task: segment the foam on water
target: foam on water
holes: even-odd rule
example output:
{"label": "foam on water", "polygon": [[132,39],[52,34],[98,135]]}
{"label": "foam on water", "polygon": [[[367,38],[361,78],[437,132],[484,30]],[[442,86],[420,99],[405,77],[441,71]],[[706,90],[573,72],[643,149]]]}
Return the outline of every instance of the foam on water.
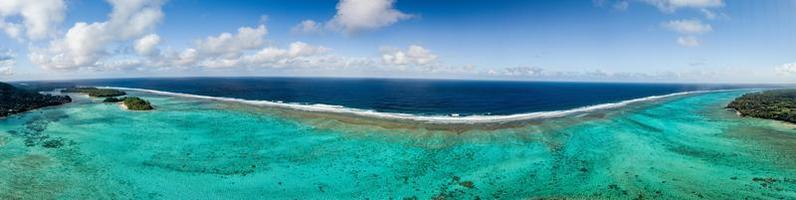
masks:
{"label": "foam on water", "polygon": [[402,113],[378,112],[379,111],[351,108],[337,105],[317,104],[304,104],[288,103],[260,100],[249,100],[234,98],[209,96],[171,92],[137,88],[115,87],[101,87],[112,89],[137,91],[165,95],[221,101],[234,102],[258,106],[265,106],[285,108],[313,112],[351,114],[364,117],[371,117],[389,119],[407,120],[431,123],[458,124],[495,123],[560,117],[599,110],[612,109],[636,103],[650,101],[679,96],[709,92],[719,92],[728,90],[711,90],[680,92],[663,95],[652,96],[627,100],[619,102],[601,104],[566,110],[537,112],[507,115],[483,115],[457,116],[459,114],[452,114],[452,116],[427,116]]}
{"label": "foam on water", "polygon": [[[298,120],[260,112],[257,106],[198,98],[185,98],[130,90],[130,95],[139,96],[152,102],[157,110],[146,112],[129,112],[113,104],[102,104],[101,100],[75,95],[75,103],[43,109],[0,120],[0,199],[435,199],[787,199],[796,199],[796,130],[777,122],[739,117],[722,107],[745,91],[708,92],[648,102],[641,106],[629,106],[592,111],[585,115],[569,115],[518,128],[468,131],[460,134],[422,129],[393,129],[318,118]],[[62,141],[61,146],[46,143],[51,140]]]}

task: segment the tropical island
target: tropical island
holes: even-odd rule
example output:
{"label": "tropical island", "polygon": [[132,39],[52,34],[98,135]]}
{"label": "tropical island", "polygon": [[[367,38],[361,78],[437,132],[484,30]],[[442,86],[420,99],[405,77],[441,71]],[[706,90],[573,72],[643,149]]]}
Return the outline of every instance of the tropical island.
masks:
{"label": "tropical island", "polygon": [[152,110],[154,109],[149,102],[141,98],[137,97],[124,97],[122,98],[110,97],[103,100],[103,102],[108,103],[116,103],[121,102],[121,103],[126,109],[131,110]]}
{"label": "tropical island", "polygon": [[779,89],[760,92],[750,93],[737,98],[729,104],[728,103],[727,108],[731,108],[737,111],[742,116],[747,116],[751,117],[784,121],[792,123],[796,123],[796,89]]}
{"label": "tropical island", "polygon": [[112,89],[103,89],[92,87],[78,87],[74,88],[70,88],[62,90],[61,92],[66,93],[81,93],[89,95],[91,97],[114,97],[126,95],[124,91]]}
{"label": "tropical island", "polygon": [[65,104],[70,102],[73,100],[68,96],[57,96],[19,89],[9,84],[0,82],[0,117],[5,117],[9,115],[20,113],[35,109],[49,106],[53,106]]}
{"label": "tropical island", "polygon": [[127,93],[123,91],[114,89],[104,89],[92,87],[75,87],[75,88],[62,89],[62,93],[81,93],[86,94],[91,97],[108,97],[103,100],[104,103],[117,103],[121,102],[121,105],[125,108],[129,110],[152,110],[154,109],[149,102],[141,98],[137,97],[118,97],[121,96],[127,95]]}

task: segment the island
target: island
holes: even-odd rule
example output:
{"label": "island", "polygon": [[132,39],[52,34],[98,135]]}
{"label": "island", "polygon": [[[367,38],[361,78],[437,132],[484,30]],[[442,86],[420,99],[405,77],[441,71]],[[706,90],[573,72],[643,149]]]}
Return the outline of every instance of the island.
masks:
{"label": "island", "polygon": [[776,90],[771,90],[746,94],[739,97],[727,105],[727,107],[736,110],[739,115],[759,118],[783,121],[792,123],[796,123],[796,89],[778,89]]}
{"label": "island", "polygon": [[154,109],[149,102],[141,98],[137,97],[122,97],[124,98],[109,97],[102,101],[108,103],[116,103],[121,102],[124,107],[129,110],[152,110]]}
{"label": "island", "polygon": [[125,99],[122,97],[123,98],[110,97],[103,100],[104,103],[114,103],[121,102]]}
{"label": "island", "polygon": [[92,87],[77,87],[75,88],[70,88],[62,90],[61,92],[66,93],[80,93],[87,94],[91,97],[114,97],[126,95],[127,94],[123,91],[112,89],[103,89]]}
{"label": "island", "polygon": [[70,102],[73,100],[68,96],[58,96],[46,94],[41,94],[37,92],[19,89],[9,84],[0,82],[0,117],[5,117],[14,114],[25,112],[31,110],[49,106],[53,106],[65,104]]}

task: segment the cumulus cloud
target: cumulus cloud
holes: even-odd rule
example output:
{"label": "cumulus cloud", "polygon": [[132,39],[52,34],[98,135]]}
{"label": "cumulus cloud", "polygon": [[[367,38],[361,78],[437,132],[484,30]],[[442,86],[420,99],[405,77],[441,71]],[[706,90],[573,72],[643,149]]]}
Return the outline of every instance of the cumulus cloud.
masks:
{"label": "cumulus cloud", "polygon": [[156,47],[160,42],[160,37],[156,34],[149,34],[137,40],[134,44],[134,50],[140,55],[149,56],[147,55],[152,55],[157,53],[157,49]]}
{"label": "cumulus cloud", "polygon": [[[0,51],[0,62],[12,60],[16,59],[15,58],[15,54],[10,50],[3,50],[4,51]],[[1,50],[3,49],[0,49]]]}
{"label": "cumulus cloud", "polygon": [[[157,47],[160,43],[160,37],[155,34],[140,35],[132,44],[136,54],[132,55],[117,52],[117,55],[110,55],[100,54],[100,59],[94,59],[92,64],[81,68],[96,70],[142,70],[142,66],[153,67],[161,70],[174,69],[178,70],[196,68],[236,68],[240,69],[249,67],[274,68],[331,67],[342,67],[373,62],[368,59],[341,57],[328,53],[332,50],[326,47],[311,45],[300,41],[291,43],[283,48],[267,42],[266,37],[268,30],[266,25],[262,24],[255,27],[244,26],[237,29],[237,32],[231,33],[227,32],[197,40],[189,47],[179,50],[168,48],[161,50]],[[59,56],[46,61],[59,61]],[[47,59],[47,57],[31,57],[31,59]],[[56,65],[56,69],[66,69],[66,67],[57,68],[61,65]],[[44,56],[43,53],[36,56]]]}
{"label": "cumulus cloud", "polygon": [[15,59],[15,55],[12,51],[8,50],[7,51],[1,52],[0,53],[0,76],[9,76],[13,75],[12,68],[16,63]]}
{"label": "cumulus cloud", "polygon": [[724,5],[723,0],[642,0],[642,1],[657,7],[660,10],[666,12],[673,12],[681,8],[709,8],[720,7]]}
{"label": "cumulus cloud", "polygon": [[[55,29],[64,19],[66,9],[66,5],[63,0],[3,0],[0,4],[0,29],[13,38],[22,39],[23,31],[26,37],[33,40],[43,39],[55,34]],[[6,21],[15,17],[22,18],[14,21]]]}
{"label": "cumulus cloud", "polygon": [[100,60],[108,57],[108,48],[112,45],[127,41],[144,36],[153,31],[155,26],[163,19],[161,8],[163,1],[129,0],[109,0],[112,10],[107,21],[90,23],[78,22],[66,32],[64,36],[51,41],[47,48],[32,48],[29,55],[31,62],[49,69],[68,70],[83,68],[97,68],[98,64],[105,63]]}
{"label": "cumulus cloud", "polygon": [[636,82],[641,81],[645,82],[654,81],[695,80],[701,80],[698,78],[713,77],[717,75],[712,72],[698,71],[676,72],[657,72],[651,73],[629,72],[613,72],[600,69],[576,71],[563,71],[553,70],[537,67],[519,66],[521,67],[511,67],[500,69],[489,70],[484,73],[494,78],[517,79],[556,81],[564,80],[569,81],[627,81]]}
{"label": "cumulus cloud", "polygon": [[434,54],[429,50],[421,46],[415,45],[411,45],[405,50],[396,49],[390,48],[382,48],[382,59],[383,63],[390,65],[395,65],[404,66],[411,65],[418,66],[434,64],[436,63],[438,56]]}
{"label": "cumulus cloud", "polygon": [[454,74],[465,75],[472,75],[482,73],[473,65],[454,65],[446,64],[440,61],[439,56],[435,54],[430,50],[422,46],[416,45],[410,45],[404,49],[389,47],[383,47],[380,49],[381,53],[380,59],[375,59],[370,65],[378,66],[378,70],[389,73],[393,72],[410,73],[416,73],[429,75],[429,73],[438,74],[446,74],[450,75]]}
{"label": "cumulus cloud", "polygon": [[402,20],[411,19],[413,15],[404,13],[394,8],[394,0],[341,0],[337,5],[337,13],[327,24],[328,27],[335,30],[340,30],[349,33],[365,30],[370,30],[388,26]]}
{"label": "cumulus cloud", "polygon": [[243,51],[256,49],[265,44],[265,36],[268,32],[266,26],[261,24],[255,28],[249,27],[242,27],[238,29],[236,34],[227,33],[223,33],[217,36],[212,36],[196,42],[196,48],[201,54],[210,55],[224,55],[230,57],[239,56]]}
{"label": "cumulus cloud", "polygon": [[[52,29],[41,31],[36,28],[40,22],[31,17],[32,25],[6,22],[6,16],[21,15],[26,18],[25,10],[29,7],[39,8],[36,12],[51,20],[45,23],[54,23],[63,21],[63,12],[56,9],[44,9],[38,2],[49,2],[48,7],[64,7],[62,0],[23,1],[9,0],[10,4],[3,3],[0,7],[0,29],[10,35],[21,37],[28,33],[50,32],[51,38],[47,43],[31,43],[28,50],[28,57],[31,63],[47,69],[68,71],[77,70],[101,71],[108,70],[144,70],[148,68],[160,70],[202,68],[283,68],[298,69],[305,68],[337,70],[350,68],[384,70],[441,71],[457,72],[472,71],[473,66],[450,66],[439,64],[437,56],[424,47],[412,45],[405,49],[381,49],[379,57],[352,57],[335,55],[330,48],[313,45],[299,41],[280,46],[265,39],[269,32],[265,24],[266,17],[262,17],[260,25],[252,27],[245,26],[238,28],[236,32],[225,32],[199,39],[184,49],[160,48],[162,41],[161,37],[155,33],[155,27],[165,18],[161,8],[166,0],[107,0],[112,9],[105,21],[91,22],[77,22],[58,35],[53,24],[45,26]],[[395,0],[341,0],[337,6],[337,14],[330,20],[324,23],[307,20],[293,28],[293,32],[308,33],[321,32],[322,26],[347,33],[381,28],[412,17],[394,8]],[[13,64],[14,59],[2,62]]]}
{"label": "cumulus cloud", "polygon": [[[317,61],[324,58],[335,57],[331,55],[327,55],[330,49],[320,46],[313,46],[300,41],[291,43],[288,48],[280,48],[271,46],[263,48],[254,53],[241,56],[236,58],[218,59],[208,59],[202,63],[203,66],[214,67],[237,67],[243,65],[243,66],[264,67],[316,67],[323,64]],[[330,66],[335,63],[329,63]]]}
{"label": "cumulus cloud", "polygon": [[165,61],[160,65],[169,66],[186,66],[214,68],[280,69],[295,70],[305,69],[322,70],[332,70],[337,71],[341,70],[395,72],[423,72],[446,73],[470,73],[474,72],[474,66],[467,65],[463,66],[454,66],[444,65],[438,62],[438,56],[422,46],[411,45],[405,49],[389,48],[381,48],[381,57],[352,57],[335,55],[328,47],[312,45],[298,40],[283,47],[272,45],[266,45],[254,51],[239,51],[236,56],[215,55],[203,54],[198,50],[191,48],[185,50],[177,56],[166,53],[163,57]]}
{"label": "cumulus cloud", "polygon": [[209,67],[213,68],[238,66],[244,64],[241,59],[248,53],[262,48],[266,45],[266,41],[265,37],[268,33],[268,29],[263,23],[255,27],[239,27],[236,33],[225,32],[215,36],[210,36],[204,39],[196,40],[192,46],[178,52],[173,50],[167,51],[160,55],[150,60],[150,65],[168,68],[203,67]]}
{"label": "cumulus cloud", "polygon": [[0,76],[9,76],[13,75],[13,72],[10,67],[0,67]]}
{"label": "cumulus cloud", "polygon": [[[502,74],[502,75],[513,76],[538,76],[543,75],[544,69],[537,67],[532,67],[522,66],[520,67],[514,67],[506,68]],[[497,74],[497,72],[493,72],[493,74]]]}
{"label": "cumulus cloud", "polygon": [[[631,2],[640,2],[654,6],[665,13],[671,14],[680,9],[692,9],[698,12],[708,20],[727,18],[727,15],[721,12],[714,12],[714,10],[724,6],[725,4],[724,0],[635,0]],[[705,34],[713,31],[713,27],[709,24],[705,23],[698,19],[674,20],[661,23],[660,27],[676,32],[680,34],[676,41],[680,46],[691,47],[700,46],[702,42],[695,36]],[[622,11],[628,9],[631,0],[592,0],[593,4],[598,7],[604,7],[612,4],[614,9]]]}
{"label": "cumulus cloud", "polygon": [[267,28],[263,23],[255,27],[240,27],[236,33],[222,33],[216,36],[212,36],[197,41],[190,47],[180,51],[169,50],[150,60],[149,65],[167,68],[188,68],[192,67],[223,68],[270,67],[276,68],[287,67],[316,67],[326,65],[331,66],[340,64],[342,59],[328,53],[332,50],[325,47],[312,45],[299,41],[291,43],[286,47],[279,47],[266,42]]}
{"label": "cumulus cloud", "polygon": [[661,25],[668,29],[682,34],[702,34],[710,32],[713,30],[711,25],[703,23],[699,20],[694,19],[690,20],[674,20],[667,22]]}
{"label": "cumulus cloud", "polygon": [[593,4],[598,7],[605,7],[610,4],[613,9],[622,11],[627,9],[630,5],[631,2],[639,2],[650,5],[654,6],[664,13],[672,13],[680,9],[690,8],[691,9],[706,9],[718,8],[724,6],[724,0],[592,0]]}
{"label": "cumulus cloud", "polygon": [[292,33],[303,34],[311,34],[320,33],[321,31],[321,23],[313,21],[314,20],[304,20],[292,28],[291,31]]}
{"label": "cumulus cloud", "polygon": [[672,31],[682,34],[681,36],[677,38],[677,43],[682,46],[689,47],[693,47],[700,46],[701,42],[695,35],[699,35],[711,32],[713,30],[711,25],[703,23],[699,20],[693,19],[691,20],[673,20],[662,24],[663,27]]}
{"label": "cumulus cloud", "polygon": [[189,65],[195,63],[198,59],[199,57],[196,49],[190,48],[183,50],[176,58],[175,62],[176,66],[182,66]]}
{"label": "cumulus cloud", "polygon": [[775,71],[779,74],[787,75],[791,75],[796,74],[796,63],[787,63],[789,64],[784,64],[781,66],[776,68]]}

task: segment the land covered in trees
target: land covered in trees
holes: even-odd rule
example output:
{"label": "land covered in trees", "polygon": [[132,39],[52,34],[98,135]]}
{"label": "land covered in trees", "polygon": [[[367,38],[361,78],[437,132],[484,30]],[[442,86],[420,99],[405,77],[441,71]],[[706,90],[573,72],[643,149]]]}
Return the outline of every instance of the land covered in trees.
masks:
{"label": "land covered in trees", "polygon": [[107,98],[102,102],[111,103],[116,103],[121,102],[124,106],[125,107],[130,110],[152,110],[154,109],[149,102],[141,98],[137,97],[125,97],[121,98],[109,97],[111,98]]}
{"label": "land covered in trees", "polygon": [[746,116],[760,118],[777,120],[796,123],[796,89],[779,89],[760,92],[750,93],[737,98],[726,107],[734,109],[742,116]]}
{"label": "land covered in trees", "polygon": [[0,117],[5,117],[9,115],[20,113],[39,108],[65,104],[70,102],[73,100],[68,96],[57,96],[46,94],[41,94],[37,92],[20,89],[9,84],[0,82]]}
{"label": "land covered in trees", "polygon": [[78,87],[76,88],[70,88],[62,90],[61,92],[68,93],[80,93],[87,94],[91,97],[114,97],[126,95],[127,94],[123,91],[112,89],[103,89],[91,87]]}

